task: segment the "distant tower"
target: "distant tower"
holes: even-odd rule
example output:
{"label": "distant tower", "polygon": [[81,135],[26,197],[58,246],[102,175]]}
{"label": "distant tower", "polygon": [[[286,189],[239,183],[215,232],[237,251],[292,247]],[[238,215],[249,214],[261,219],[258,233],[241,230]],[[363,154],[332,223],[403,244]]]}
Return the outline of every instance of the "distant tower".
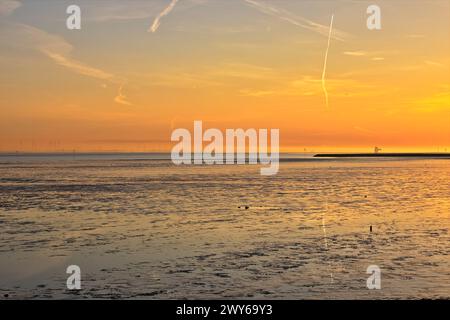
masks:
{"label": "distant tower", "polygon": [[382,149],[376,146],[375,146],[374,150],[374,154],[375,152],[376,154],[380,152],[381,150],[382,152]]}

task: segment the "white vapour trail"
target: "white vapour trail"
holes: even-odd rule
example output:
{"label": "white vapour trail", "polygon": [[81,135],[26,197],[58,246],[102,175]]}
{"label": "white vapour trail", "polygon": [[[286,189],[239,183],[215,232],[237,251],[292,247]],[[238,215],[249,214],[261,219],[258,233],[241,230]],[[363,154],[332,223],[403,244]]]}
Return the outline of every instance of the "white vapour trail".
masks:
{"label": "white vapour trail", "polygon": [[326,88],[325,78],[326,74],[327,62],[328,58],[328,54],[331,40],[334,15],[334,13],[331,17],[331,20],[329,32],[327,47],[325,55],[324,64],[321,80],[322,84],[322,86],[325,96],[326,105],[327,109],[329,107],[329,103],[328,92]]}
{"label": "white vapour trail", "polygon": [[160,22],[161,18],[169,14],[173,9],[178,1],[179,0],[172,0],[170,4],[157,16],[153,22],[152,26],[148,29],[148,32],[152,32],[152,33],[156,32],[160,25]]}
{"label": "white vapour trail", "polygon": [[[315,32],[324,36],[328,36],[328,26],[318,23],[301,16],[295,15],[288,11],[254,0],[242,0],[247,4],[252,7],[267,15],[273,16],[278,18],[293,25]],[[336,40],[343,41],[351,35],[341,30],[335,29],[331,37]]]}

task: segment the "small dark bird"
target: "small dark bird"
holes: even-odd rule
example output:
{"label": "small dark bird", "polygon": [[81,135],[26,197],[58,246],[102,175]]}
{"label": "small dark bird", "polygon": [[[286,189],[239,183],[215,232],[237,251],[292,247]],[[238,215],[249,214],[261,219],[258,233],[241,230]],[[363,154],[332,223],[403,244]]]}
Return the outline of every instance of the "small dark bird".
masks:
{"label": "small dark bird", "polygon": [[249,206],[245,206],[245,209],[248,210],[249,208]]}
{"label": "small dark bird", "polygon": [[370,232],[372,232],[372,224],[370,227]]}

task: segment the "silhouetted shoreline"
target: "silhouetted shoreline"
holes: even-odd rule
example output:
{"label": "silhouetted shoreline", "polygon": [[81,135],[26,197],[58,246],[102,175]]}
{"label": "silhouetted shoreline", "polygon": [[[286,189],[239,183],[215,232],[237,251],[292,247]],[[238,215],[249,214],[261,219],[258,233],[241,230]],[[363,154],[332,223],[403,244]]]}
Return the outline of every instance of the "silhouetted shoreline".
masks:
{"label": "silhouetted shoreline", "polygon": [[450,159],[450,153],[339,153],[335,154],[317,154],[313,157],[337,157],[341,158],[354,157],[407,157],[430,158],[446,158]]}

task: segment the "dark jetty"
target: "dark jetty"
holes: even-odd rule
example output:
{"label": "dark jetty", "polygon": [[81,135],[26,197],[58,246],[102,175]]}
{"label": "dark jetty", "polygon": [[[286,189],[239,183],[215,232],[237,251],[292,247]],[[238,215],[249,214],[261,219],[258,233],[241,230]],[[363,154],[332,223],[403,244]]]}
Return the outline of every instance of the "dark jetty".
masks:
{"label": "dark jetty", "polygon": [[338,153],[334,154],[317,154],[313,157],[325,157],[344,158],[367,157],[399,157],[406,158],[404,157],[411,158],[415,157],[418,158],[446,158],[450,159],[450,153]]}

